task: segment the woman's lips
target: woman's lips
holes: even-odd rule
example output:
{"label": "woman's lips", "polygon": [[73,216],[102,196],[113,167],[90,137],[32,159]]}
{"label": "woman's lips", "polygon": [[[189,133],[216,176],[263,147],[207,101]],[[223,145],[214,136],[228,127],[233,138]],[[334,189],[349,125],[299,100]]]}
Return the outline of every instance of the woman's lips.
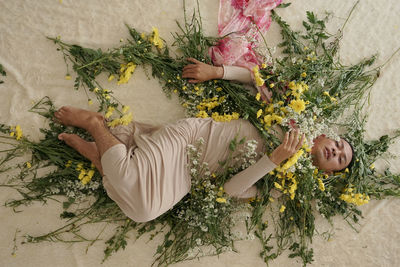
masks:
{"label": "woman's lips", "polygon": [[326,159],[329,160],[330,156],[330,154],[329,149],[325,147],[325,149],[324,154]]}

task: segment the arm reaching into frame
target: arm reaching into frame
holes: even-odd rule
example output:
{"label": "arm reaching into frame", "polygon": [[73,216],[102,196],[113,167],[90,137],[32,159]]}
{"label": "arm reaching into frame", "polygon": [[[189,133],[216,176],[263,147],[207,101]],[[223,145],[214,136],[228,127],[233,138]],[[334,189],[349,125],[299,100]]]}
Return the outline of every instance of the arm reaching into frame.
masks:
{"label": "arm reaching into frame", "polygon": [[235,80],[247,84],[252,84],[252,79],[250,71],[247,68],[235,66],[224,66],[226,65],[219,66],[215,66],[204,63],[197,60],[193,58],[188,58],[187,60],[193,63],[185,66],[182,73],[182,78],[188,78],[190,83],[195,83],[202,82],[215,79]]}

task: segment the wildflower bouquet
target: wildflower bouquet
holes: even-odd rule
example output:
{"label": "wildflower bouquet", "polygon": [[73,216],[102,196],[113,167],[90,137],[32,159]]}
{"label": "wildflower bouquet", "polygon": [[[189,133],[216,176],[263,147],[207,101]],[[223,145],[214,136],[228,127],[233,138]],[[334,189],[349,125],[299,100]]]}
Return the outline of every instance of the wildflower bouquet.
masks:
{"label": "wildflower bouquet", "polygon": [[[222,80],[210,81],[199,84],[191,84],[179,76],[186,63],[186,57],[193,57],[203,62],[211,63],[207,53],[209,47],[218,39],[203,36],[200,14],[194,15],[190,21],[185,17],[185,25],[177,24],[181,32],[174,35],[177,52],[173,55],[155,27],[148,35],[128,26],[130,37],[118,47],[106,51],[92,49],[65,43],[59,38],[50,38],[63,54],[68,69],[71,63],[76,75],[74,88],[86,90],[89,103],[94,99],[98,100],[100,109],[109,120],[109,127],[128,123],[132,118],[127,107],[113,97],[113,92],[107,89],[96,80],[101,73],[106,73],[110,82],[116,79],[118,85],[128,82],[137,66],[143,66],[150,77],[147,67],[151,67],[151,75],[159,80],[165,93],[169,96],[176,93],[189,116],[210,117],[218,121],[228,121],[239,118],[249,119],[265,139],[267,154],[281,143],[276,136],[277,126],[286,131],[295,128],[306,134],[306,143],[301,150],[273,171],[266,175],[255,184],[262,194],[249,202],[251,217],[246,221],[247,233],[256,235],[262,244],[261,256],[266,262],[277,257],[286,249],[291,250],[290,257],[300,257],[304,264],[311,263],[314,254],[310,245],[315,232],[314,217],[315,209],[328,219],[340,214],[347,220],[357,221],[362,214],[356,205],[365,204],[371,197],[400,196],[399,176],[386,171],[381,174],[371,167],[372,163],[385,152],[397,134],[366,142],[363,135],[366,116],[361,113],[364,102],[357,104],[365,95],[378,77],[381,66],[370,70],[365,70],[374,63],[374,56],[351,66],[345,66],[339,62],[337,55],[341,35],[332,36],[325,31],[325,23],[329,17],[320,20],[311,12],[307,12],[307,21],[303,22],[305,33],[300,34],[291,30],[288,24],[273,11],[273,19],[281,26],[283,41],[280,45],[284,57],[274,58],[273,54],[265,55],[265,63],[253,69],[256,84],[260,86],[264,84],[272,91],[272,100],[268,103],[260,100],[260,95],[253,96],[242,84]],[[20,187],[29,191],[21,193],[23,199],[10,202],[13,207],[35,200],[45,200],[56,194],[67,196],[66,186],[51,176],[38,179],[31,172],[46,162],[58,166],[54,176],[80,183],[78,189],[68,194],[69,198],[64,205],[64,217],[72,220],[67,225],[41,237],[28,236],[27,241],[35,242],[45,240],[67,240],[64,234],[71,233],[73,240],[95,242],[98,238],[88,240],[79,233],[81,225],[98,222],[117,222],[118,226],[114,235],[106,242],[105,259],[113,252],[125,247],[128,232],[136,228],[139,236],[146,232],[155,231],[157,225],[162,225],[152,237],[161,232],[168,225],[170,229],[156,252],[158,264],[168,264],[200,256],[200,246],[213,248],[204,254],[220,254],[236,239],[230,233],[233,224],[229,215],[241,207],[235,200],[226,196],[221,188],[229,177],[246,167],[247,163],[236,165],[231,161],[218,173],[209,173],[206,163],[199,162],[201,143],[187,149],[191,158],[192,192],[172,209],[151,222],[139,224],[127,219],[121,212],[113,209],[117,206],[107,197],[101,184],[97,187],[100,177],[85,161],[75,152],[56,139],[57,134],[67,129],[50,122],[50,130],[43,130],[47,137],[38,144],[29,142],[23,136],[6,155],[2,164],[26,150],[33,151],[31,162],[18,165],[22,173],[15,177],[24,178],[29,173],[33,176],[32,183],[40,185],[34,188],[27,179]],[[313,166],[309,152],[313,139],[321,133],[337,138],[331,127],[341,128],[348,132],[347,138],[353,144],[355,163],[343,172],[328,176]],[[71,210],[80,195],[79,191],[96,199],[87,209]],[[47,98],[33,109],[50,118],[55,109]],[[266,209],[273,206],[274,234],[268,234],[269,224],[263,219]],[[344,123],[338,123],[338,119],[349,107],[353,111]],[[13,138],[9,127],[1,126],[6,138]],[[244,141],[233,140],[231,147],[233,153],[238,145],[243,145]],[[68,70],[66,79],[72,78]],[[69,130],[84,134],[75,129]],[[276,240],[275,247],[270,243]],[[18,136],[16,127],[13,132]]]}

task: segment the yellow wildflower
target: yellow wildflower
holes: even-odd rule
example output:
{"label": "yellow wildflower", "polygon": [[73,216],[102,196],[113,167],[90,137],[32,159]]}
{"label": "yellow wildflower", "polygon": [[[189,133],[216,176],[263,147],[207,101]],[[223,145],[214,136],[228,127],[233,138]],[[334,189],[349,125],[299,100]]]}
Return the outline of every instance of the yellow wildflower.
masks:
{"label": "yellow wildflower", "polygon": [[275,201],[272,197],[269,197],[269,200],[271,203]]}
{"label": "yellow wildflower", "polygon": [[304,151],[301,149],[300,149],[290,158],[287,161],[282,167],[278,166],[276,169],[281,172],[283,172],[288,169],[297,162],[299,158],[303,155]]}
{"label": "yellow wildflower", "polygon": [[300,114],[301,112],[305,110],[305,104],[304,100],[299,99],[297,100],[292,100],[289,105],[294,111]]}
{"label": "yellow wildflower", "polygon": [[226,199],[224,198],[216,198],[216,201],[219,203],[226,203]]}
{"label": "yellow wildflower", "polygon": [[319,188],[321,191],[325,191],[325,187],[323,182],[319,177],[318,180]]}
{"label": "yellow wildflower", "polygon": [[109,118],[112,114],[115,108],[111,106],[109,106],[105,115],[105,118]]}
{"label": "yellow wildflower", "polygon": [[216,90],[218,92],[222,91],[222,88],[221,87],[217,87]]}
{"label": "yellow wildflower", "polygon": [[88,101],[88,105],[92,105],[93,103],[93,102],[90,98]]}
{"label": "yellow wildflower", "polygon": [[270,125],[271,127],[272,121],[272,117],[269,113],[268,115],[264,116],[264,121],[265,125],[269,127]]}
{"label": "yellow wildflower", "polygon": [[288,87],[293,90],[294,88],[295,90],[295,84],[292,80],[290,83],[289,81]]}
{"label": "yellow wildflower", "polygon": [[274,185],[277,189],[281,189],[282,190],[283,189],[281,185],[279,183],[275,182],[274,181]]}
{"label": "yellow wildflower", "polygon": [[20,140],[22,136],[22,131],[20,125],[18,125],[15,127],[16,135],[16,140]]}
{"label": "yellow wildflower", "polygon": [[272,120],[276,121],[278,124],[282,124],[281,123],[283,119],[282,117],[275,114],[272,114]]}
{"label": "yellow wildflower", "polygon": [[85,169],[81,169],[80,172],[79,176],[78,177],[79,180],[82,180],[86,174],[86,170]]}
{"label": "yellow wildflower", "polygon": [[130,111],[130,113],[123,115],[120,119],[121,124],[126,126],[132,121],[133,117],[132,113]]}
{"label": "yellow wildflower", "polygon": [[375,167],[374,163],[373,165],[372,163],[370,166],[370,169],[374,169]]}
{"label": "yellow wildflower", "polygon": [[273,113],[274,109],[273,105],[271,104],[269,105],[268,106],[265,110],[266,113]]}
{"label": "yellow wildflower", "polygon": [[72,162],[73,161],[69,160],[68,161],[65,166],[67,168],[71,166]]}
{"label": "yellow wildflower", "polygon": [[87,176],[91,179],[93,176],[95,172],[94,170],[89,170],[87,174]]}
{"label": "yellow wildflower", "polygon": [[10,132],[9,136],[10,134],[10,137],[13,137],[15,134],[15,132]]}
{"label": "yellow wildflower", "polygon": [[262,109],[259,109],[257,112],[257,118],[259,118],[262,114]]}
{"label": "yellow wildflower", "polygon": [[110,75],[108,78],[108,81],[112,81],[115,77],[114,75]]}
{"label": "yellow wildflower", "polygon": [[71,80],[71,77],[68,73],[65,77],[66,80]]}
{"label": "yellow wildflower", "polygon": [[275,86],[274,83],[272,83],[268,86],[271,88],[273,88]]}
{"label": "yellow wildflower", "polygon": [[99,91],[99,88],[96,87],[96,89],[95,87],[93,91],[96,93]]}
{"label": "yellow wildflower", "polygon": [[26,165],[28,169],[32,167],[30,162],[26,162]]}
{"label": "yellow wildflower", "polygon": [[207,118],[208,116],[208,115],[204,110],[200,110],[202,111],[198,111],[200,112],[196,114],[196,117],[199,118]]}
{"label": "yellow wildflower", "polygon": [[257,93],[255,98],[256,98],[257,101],[259,101],[261,96],[260,93]]}
{"label": "yellow wildflower", "polygon": [[123,106],[122,110],[122,114],[123,112],[124,114],[128,112],[130,108],[129,106]]}
{"label": "yellow wildflower", "polygon": [[285,211],[286,208],[283,204],[280,208],[279,212],[282,213]]}
{"label": "yellow wildflower", "polygon": [[150,38],[150,40],[157,48],[162,49],[163,47],[163,42],[159,36],[159,33],[157,28],[156,27],[152,27],[153,30],[152,35]]}
{"label": "yellow wildflower", "polygon": [[[76,169],[76,170],[80,171],[83,167],[83,163],[78,163]],[[68,163],[67,162],[67,164],[68,164]]]}
{"label": "yellow wildflower", "polygon": [[307,76],[306,72],[302,72],[304,73],[301,73],[301,77],[305,78]]}
{"label": "yellow wildflower", "polygon": [[259,68],[258,66],[254,66],[253,68],[253,72],[256,83],[257,86],[261,86],[264,85],[264,79],[262,79],[260,74],[259,72]]}
{"label": "yellow wildflower", "polygon": [[120,75],[119,82],[118,80],[117,85],[124,84],[122,83],[127,83],[131,77],[136,67],[136,66],[133,62],[129,62],[129,63],[125,65],[126,64],[121,64]]}

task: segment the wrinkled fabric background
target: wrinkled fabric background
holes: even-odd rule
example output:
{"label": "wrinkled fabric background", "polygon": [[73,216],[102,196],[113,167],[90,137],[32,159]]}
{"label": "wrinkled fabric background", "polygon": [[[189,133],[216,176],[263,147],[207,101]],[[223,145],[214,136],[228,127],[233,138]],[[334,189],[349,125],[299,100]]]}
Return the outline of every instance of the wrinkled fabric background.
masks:
{"label": "wrinkled fabric background", "polygon": [[[17,0],[0,0],[0,60],[8,74],[2,80],[6,82],[0,85],[1,98],[0,113],[0,122],[13,125],[20,124],[25,134],[35,141],[40,138],[39,128],[47,124],[40,116],[27,112],[33,102],[49,95],[57,106],[70,105],[96,110],[95,106],[87,107],[87,99],[84,92],[72,90],[74,75],[71,70],[72,80],[65,80],[66,68],[61,54],[46,36],[54,37],[60,35],[62,40],[87,47],[107,49],[118,46],[120,38],[128,38],[124,22],[142,31],[150,32],[152,26],[158,27],[161,35],[170,45],[173,39],[170,33],[178,30],[175,20],[183,22],[183,5],[181,1],[163,0],[156,1],[122,0],[115,1],[97,0],[76,1],[43,0],[39,1]],[[311,266],[400,266],[400,199],[388,199],[381,201],[372,201],[361,208],[365,217],[356,228],[358,233],[339,217],[333,220],[333,229],[323,218],[316,216],[317,229],[321,236],[316,235],[313,244],[315,260]],[[15,213],[9,208],[0,206],[0,266],[100,266],[105,246],[102,241],[96,243],[86,251],[87,244],[79,243],[74,244],[46,243],[20,245],[22,238],[17,239],[18,250],[15,257],[11,256],[14,233],[19,228],[18,236],[27,233],[37,235],[62,226],[59,216],[62,205],[50,200],[47,204],[35,203],[28,207],[17,208],[23,212]],[[376,52],[380,55],[375,66],[384,63],[400,45],[400,3],[396,0],[375,1],[371,0],[361,0],[345,29],[340,51],[343,63],[353,63]],[[109,89],[115,90],[115,95],[126,104],[132,106],[135,120],[156,124],[174,121],[185,116],[175,96],[170,100],[165,97],[157,80],[147,78],[142,68],[138,68],[128,84],[117,86],[115,82],[108,83]],[[366,138],[375,138],[400,128],[400,108],[399,83],[400,55],[397,55],[383,70],[370,95],[369,117]],[[295,0],[289,8],[276,10],[294,29],[300,29],[307,10],[322,15],[325,10],[333,11],[334,15],[327,27],[333,34],[343,23],[355,1]],[[239,253],[229,252],[216,257],[209,257],[178,264],[174,266],[265,266],[259,255],[261,246],[257,239],[235,243]],[[147,242],[148,234],[135,242],[134,234],[130,233],[131,238],[126,249],[110,257],[102,266],[150,266],[157,247],[164,238],[160,235],[153,241]],[[219,2],[215,0],[201,0],[200,5],[204,29],[207,35],[217,35],[217,19]],[[269,266],[302,266],[299,260],[287,258],[288,252],[276,259]],[[280,41],[279,27],[273,23],[265,38],[271,47]],[[394,172],[400,172],[400,159],[380,160],[376,168],[390,167]],[[19,196],[12,189],[0,188],[0,203]],[[85,233],[94,238],[104,225],[99,224],[87,227]],[[396,142],[389,150],[395,154],[400,154],[400,142]],[[186,7],[190,15],[196,2],[187,0]],[[102,237],[107,239],[113,227],[107,227]],[[327,232],[334,234],[327,243]],[[106,77],[102,77],[101,82],[107,84]],[[245,227],[237,227],[244,232]],[[7,177],[0,177],[3,182]]]}

